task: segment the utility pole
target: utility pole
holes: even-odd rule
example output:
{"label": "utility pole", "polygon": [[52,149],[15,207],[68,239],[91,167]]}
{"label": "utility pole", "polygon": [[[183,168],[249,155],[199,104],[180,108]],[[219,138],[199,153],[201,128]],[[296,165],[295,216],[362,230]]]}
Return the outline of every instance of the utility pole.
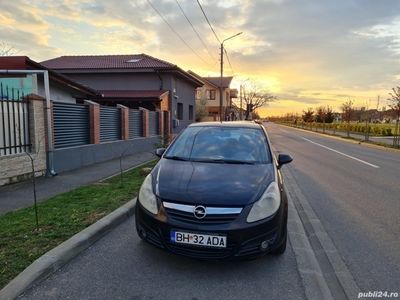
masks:
{"label": "utility pole", "polygon": [[239,119],[242,120],[242,90],[243,86],[241,84],[240,86],[240,104],[239,115]]}
{"label": "utility pole", "polygon": [[223,42],[221,43],[220,52],[220,79],[219,94],[220,106],[219,110],[220,114],[220,122],[224,121],[223,114],[223,89],[222,85],[223,77]]}
{"label": "utility pole", "polygon": [[224,45],[223,47],[224,42],[237,36],[243,33],[241,32],[238,33],[223,40],[221,44],[220,51],[220,85],[219,89],[220,95],[220,108],[219,106],[220,119],[221,123],[224,119],[223,115],[223,89],[222,85],[223,77],[223,57]]}

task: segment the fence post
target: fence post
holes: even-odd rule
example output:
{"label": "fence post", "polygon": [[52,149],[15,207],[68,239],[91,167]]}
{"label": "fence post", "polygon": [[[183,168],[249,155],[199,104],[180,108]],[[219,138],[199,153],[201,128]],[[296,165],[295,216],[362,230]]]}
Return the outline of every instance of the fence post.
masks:
{"label": "fence post", "polygon": [[86,100],[85,99],[84,103],[89,105],[89,113],[90,133],[90,143],[93,144],[99,144],[100,142],[100,106],[99,104],[92,101]]}
{"label": "fence post", "polygon": [[170,137],[171,131],[171,118],[170,111],[163,111],[164,117],[164,135],[168,137]]}
{"label": "fence post", "polygon": [[149,111],[146,109],[141,107],[138,109],[142,111],[143,133],[142,134],[143,136],[144,137],[149,137]]}
{"label": "fence post", "polygon": [[28,131],[29,129],[28,137],[31,144],[31,148],[29,152],[36,153],[41,152],[44,156],[47,146],[47,132],[45,129],[45,118],[47,117],[45,111],[45,98],[42,97],[35,94],[28,94],[24,100],[28,102],[29,107],[28,112]]}
{"label": "fence post", "polygon": [[119,104],[117,104],[117,107],[120,108],[121,112],[121,139],[124,140],[128,140],[129,138],[129,108],[123,105]]}
{"label": "fence post", "polygon": [[159,110],[156,112],[158,112],[159,122],[159,126],[158,131],[159,135],[164,136],[164,116],[163,111]]}

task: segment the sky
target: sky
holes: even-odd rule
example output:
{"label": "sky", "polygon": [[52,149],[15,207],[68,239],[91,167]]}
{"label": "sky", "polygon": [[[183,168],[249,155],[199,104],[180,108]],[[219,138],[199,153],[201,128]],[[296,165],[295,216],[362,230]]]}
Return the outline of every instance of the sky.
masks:
{"label": "sky", "polygon": [[[288,113],[300,113],[310,107],[329,106],[338,111],[343,102],[351,100],[359,107],[377,108],[376,98],[380,96],[379,107],[387,106],[388,94],[393,87],[400,85],[400,0],[271,0],[255,1],[233,0],[199,0],[218,38],[214,35],[206,21],[196,0],[106,0],[102,1],[86,0],[0,0],[0,42],[4,42],[18,50],[18,55],[25,55],[38,62],[63,55],[122,54],[134,54],[145,53],[173,63],[185,70],[191,70],[203,76],[219,76],[219,42],[239,32],[244,33],[224,43],[230,62],[224,56],[224,76],[234,76],[232,87],[246,86],[248,90],[253,89],[276,96],[276,100],[258,111],[262,116],[281,115]],[[182,12],[180,6],[195,29],[194,31]],[[172,28],[167,25],[154,8],[159,12]]]}

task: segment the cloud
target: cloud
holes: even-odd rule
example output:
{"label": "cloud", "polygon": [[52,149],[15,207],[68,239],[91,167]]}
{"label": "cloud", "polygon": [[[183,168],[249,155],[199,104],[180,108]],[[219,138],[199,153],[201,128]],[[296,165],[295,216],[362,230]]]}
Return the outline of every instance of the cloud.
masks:
{"label": "cloud", "polygon": [[[270,111],[277,105],[288,107],[326,103],[338,103],[347,97],[362,98],[374,97],[379,93],[383,94],[399,83],[400,25],[400,1],[384,0],[324,0],[314,1],[264,0],[260,1],[224,0],[219,1],[201,0],[202,5],[218,36],[222,40],[241,31],[243,34],[225,43],[233,69],[232,71],[225,57],[224,75],[237,74],[240,80],[235,80],[236,88],[246,77],[278,96],[280,100],[270,105]],[[150,0],[167,21],[203,60],[199,58],[183,44],[145,0],[63,0],[55,1],[29,0],[15,0],[0,2],[0,39],[14,45],[33,58],[47,59],[61,54],[89,54],[148,53],[176,64],[185,69],[190,69],[202,75],[219,75],[219,45],[195,0],[178,0],[186,14],[207,45],[207,50],[195,34],[174,0]]]}
{"label": "cloud", "polygon": [[40,9],[31,6],[29,2],[24,0],[17,0],[13,1],[2,1],[0,4],[0,19],[3,25],[0,29],[0,40],[3,41],[17,49],[19,55],[23,55],[27,53],[34,58],[49,55],[57,55],[59,52],[57,48],[49,45],[49,37],[48,33],[49,25],[40,14]]}

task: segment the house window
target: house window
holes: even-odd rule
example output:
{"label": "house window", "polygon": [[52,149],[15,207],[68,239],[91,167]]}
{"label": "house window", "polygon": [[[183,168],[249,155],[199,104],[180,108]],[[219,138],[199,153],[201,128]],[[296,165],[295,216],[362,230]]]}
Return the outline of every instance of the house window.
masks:
{"label": "house window", "polygon": [[214,90],[207,90],[206,92],[207,100],[214,100],[216,99],[215,95],[216,91]]}
{"label": "house window", "polygon": [[183,103],[177,103],[177,119],[179,120],[183,120]]}
{"label": "house window", "polygon": [[189,105],[189,120],[193,120],[193,105]]}

